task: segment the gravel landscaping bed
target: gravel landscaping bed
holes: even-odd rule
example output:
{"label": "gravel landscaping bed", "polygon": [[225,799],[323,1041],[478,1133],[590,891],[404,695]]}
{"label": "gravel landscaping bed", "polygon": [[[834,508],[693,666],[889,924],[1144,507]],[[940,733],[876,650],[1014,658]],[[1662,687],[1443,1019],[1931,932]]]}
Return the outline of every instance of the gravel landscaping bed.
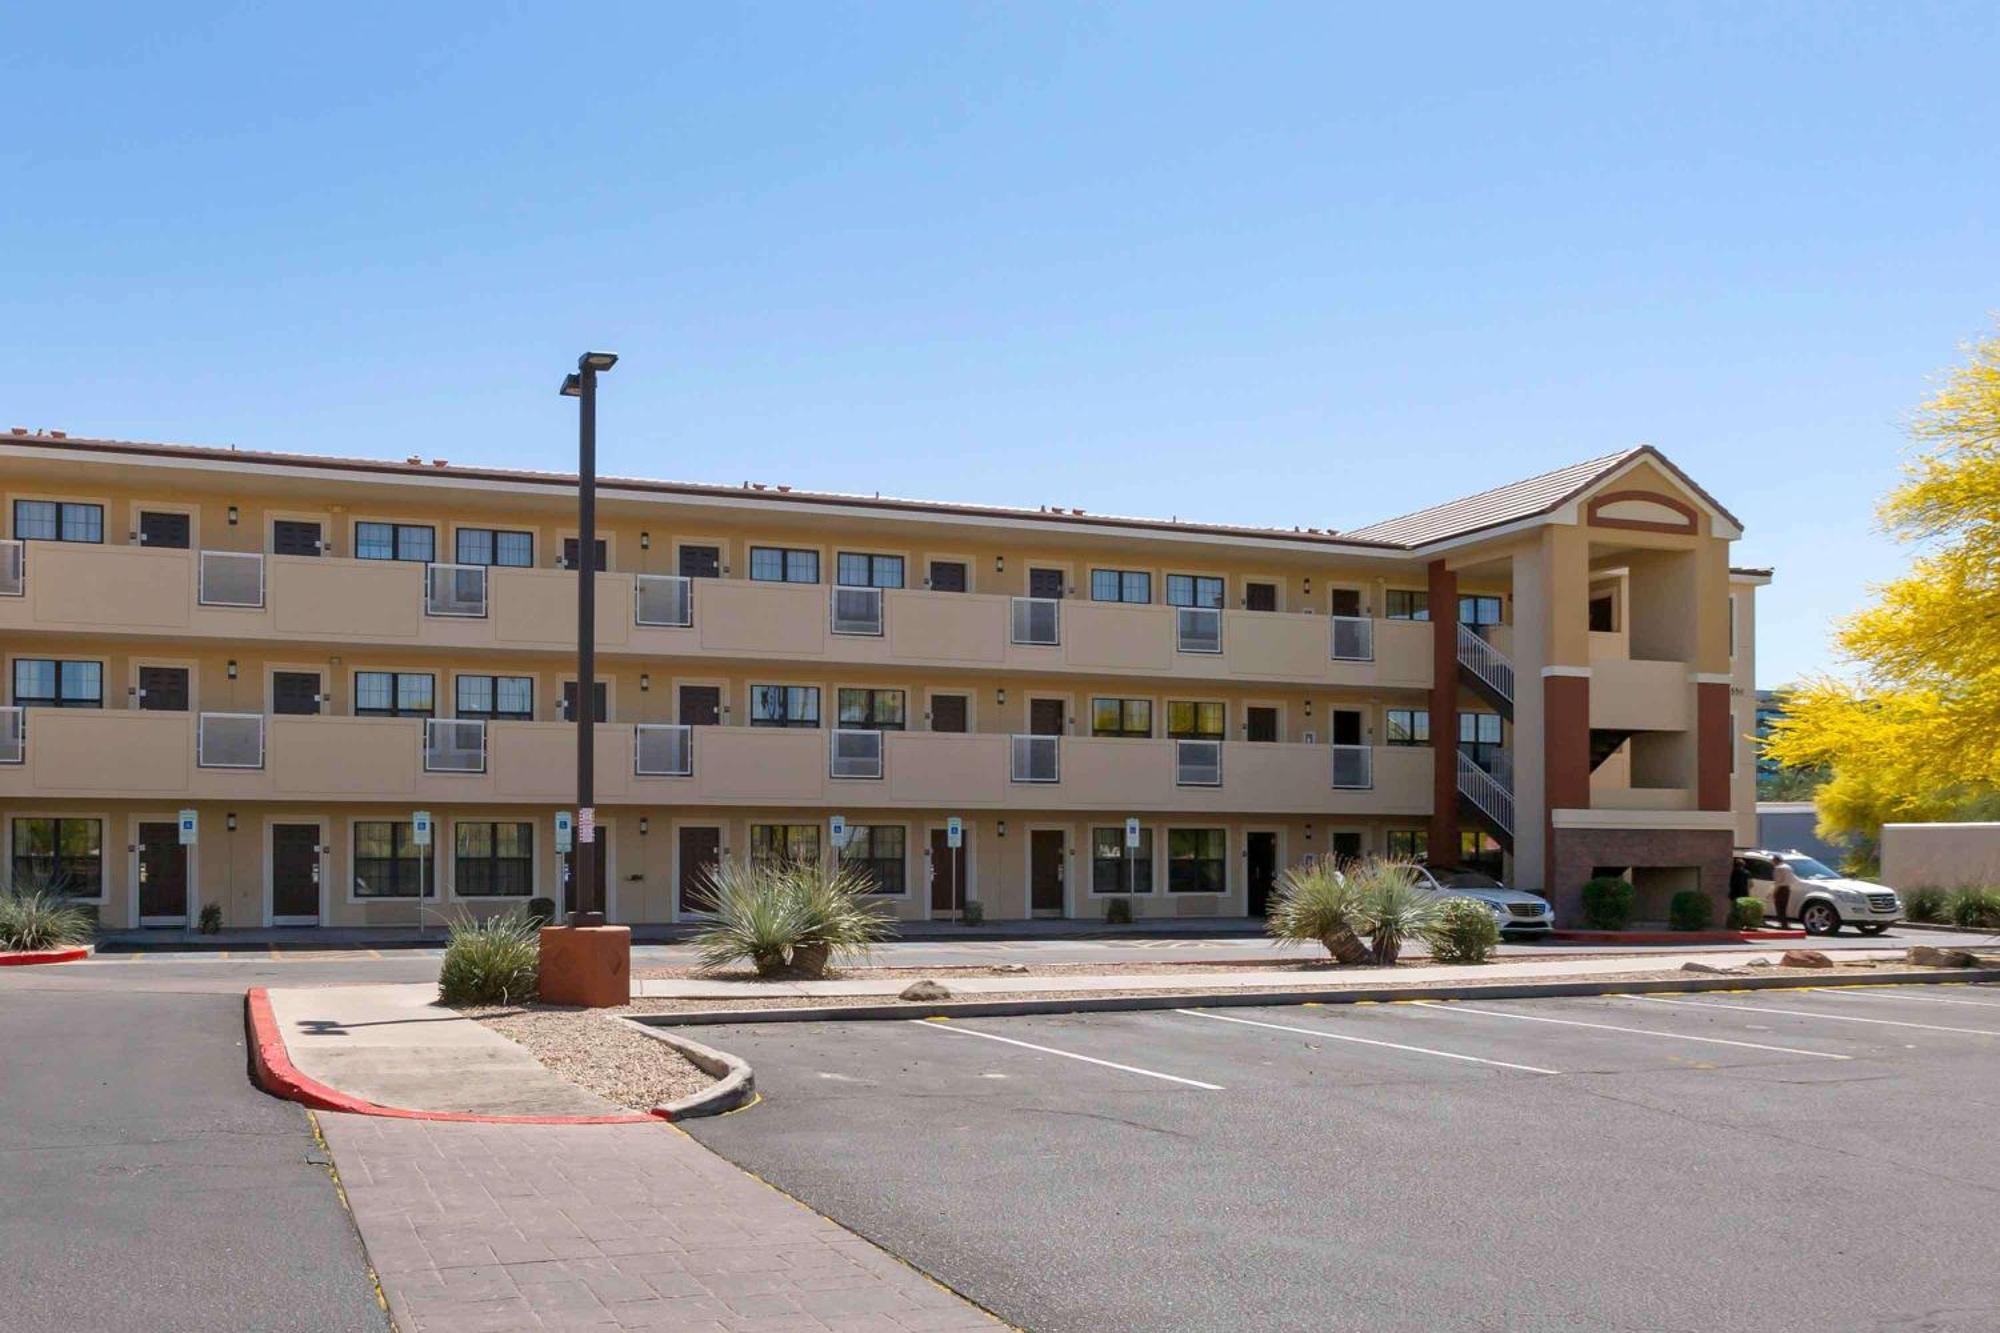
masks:
{"label": "gravel landscaping bed", "polygon": [[502,1008],[469,1008],[459,1011],[528,1049],[541,1063],[559,1075],[597,1095],[639,1111],[647,1111],[709,1088],[716,1080],[672,1047],[633,1029],[615,1017],[623,1010],[585,1010],[563,1007],[526,1006]]}

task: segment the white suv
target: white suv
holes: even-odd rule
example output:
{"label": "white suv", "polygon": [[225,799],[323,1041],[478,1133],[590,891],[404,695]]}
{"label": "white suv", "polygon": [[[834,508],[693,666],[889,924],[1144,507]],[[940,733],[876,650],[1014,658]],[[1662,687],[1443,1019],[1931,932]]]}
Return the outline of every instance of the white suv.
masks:
{"label": "white suv", "polygon": [[1885,886],[1845,877],[1800,851],[1739,850],[1734,857],[1739,874],[1733,892],[1737,896],[1754,896],[1766,905],[1781,924],[1789,917],[1796,918],[1809,935],[1833,935],[1845,924],[1854,925],[1862,934],[1880,935],[1903,916],[1903,905],[1897,892]]}
{"label": "white suv", "polygon": [[1552,931],[1554,924],[1553,909],[1547,900],[1533,893],[1511,889],[1482,872],[1464,869],[1435,873],[1420,864],[1416,869],[1419,887],[1438,893],[1478,901],[1492,912],[1503,936],[1544,935]]}

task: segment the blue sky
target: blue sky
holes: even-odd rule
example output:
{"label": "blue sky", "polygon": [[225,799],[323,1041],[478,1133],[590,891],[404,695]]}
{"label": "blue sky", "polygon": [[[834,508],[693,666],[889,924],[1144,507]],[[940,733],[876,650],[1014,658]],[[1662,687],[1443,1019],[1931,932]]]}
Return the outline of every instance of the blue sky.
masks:
{"label": "blue sky", "polygon": [[14,6],[0,21],[0,72],[10,92],[0,140],[0,423],[133,438],[561,468],[573,463],[573,413],[553,389],[585,346],[620,352],[601,412],[605,471],[1343,528],[1641,441],[1663,448],[1745,520],[1737,561],[1778,565],[1759,636],[1765,685],[1828,665],[1827,626],[1904,558],[1871,527],[1873,499],[1895,479],[1907,414],[2000,310],[2000,7],[1894,5],[1470,7],[944,5]]}

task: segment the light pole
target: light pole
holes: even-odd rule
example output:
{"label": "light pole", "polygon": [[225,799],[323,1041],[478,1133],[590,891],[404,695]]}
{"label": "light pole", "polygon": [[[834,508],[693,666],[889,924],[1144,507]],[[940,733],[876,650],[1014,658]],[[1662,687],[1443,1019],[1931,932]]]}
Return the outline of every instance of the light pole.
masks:
{"label": "light pole", "polygon": [[578,635],[575,718],[577,727],[576,824],[573,869],[574,887],[572,925],[602,926],[605,905],[597,897],[596,870],[598,859],[594,811],[595,651],[595,579],[597,571],[595,527],[595,421],[597,376],[617,364],[616,354],[588,351],[579,358],[577,371],[564,377],[560,394],[579,399],[578,476],[579,497],[578,550]]}

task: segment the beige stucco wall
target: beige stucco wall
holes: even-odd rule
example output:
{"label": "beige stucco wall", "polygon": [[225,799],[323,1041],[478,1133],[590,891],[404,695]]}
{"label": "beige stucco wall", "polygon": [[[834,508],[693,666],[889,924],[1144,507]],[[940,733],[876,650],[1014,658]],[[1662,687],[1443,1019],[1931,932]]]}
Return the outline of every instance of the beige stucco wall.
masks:
{"label": "beige stucco wall", "polygon": [[1943,823],[1935,824],[1884,824],[1881,836],[1881,880],[1902,892],[1926,886],[1951,887],[2000,885],[2000,823]]}

